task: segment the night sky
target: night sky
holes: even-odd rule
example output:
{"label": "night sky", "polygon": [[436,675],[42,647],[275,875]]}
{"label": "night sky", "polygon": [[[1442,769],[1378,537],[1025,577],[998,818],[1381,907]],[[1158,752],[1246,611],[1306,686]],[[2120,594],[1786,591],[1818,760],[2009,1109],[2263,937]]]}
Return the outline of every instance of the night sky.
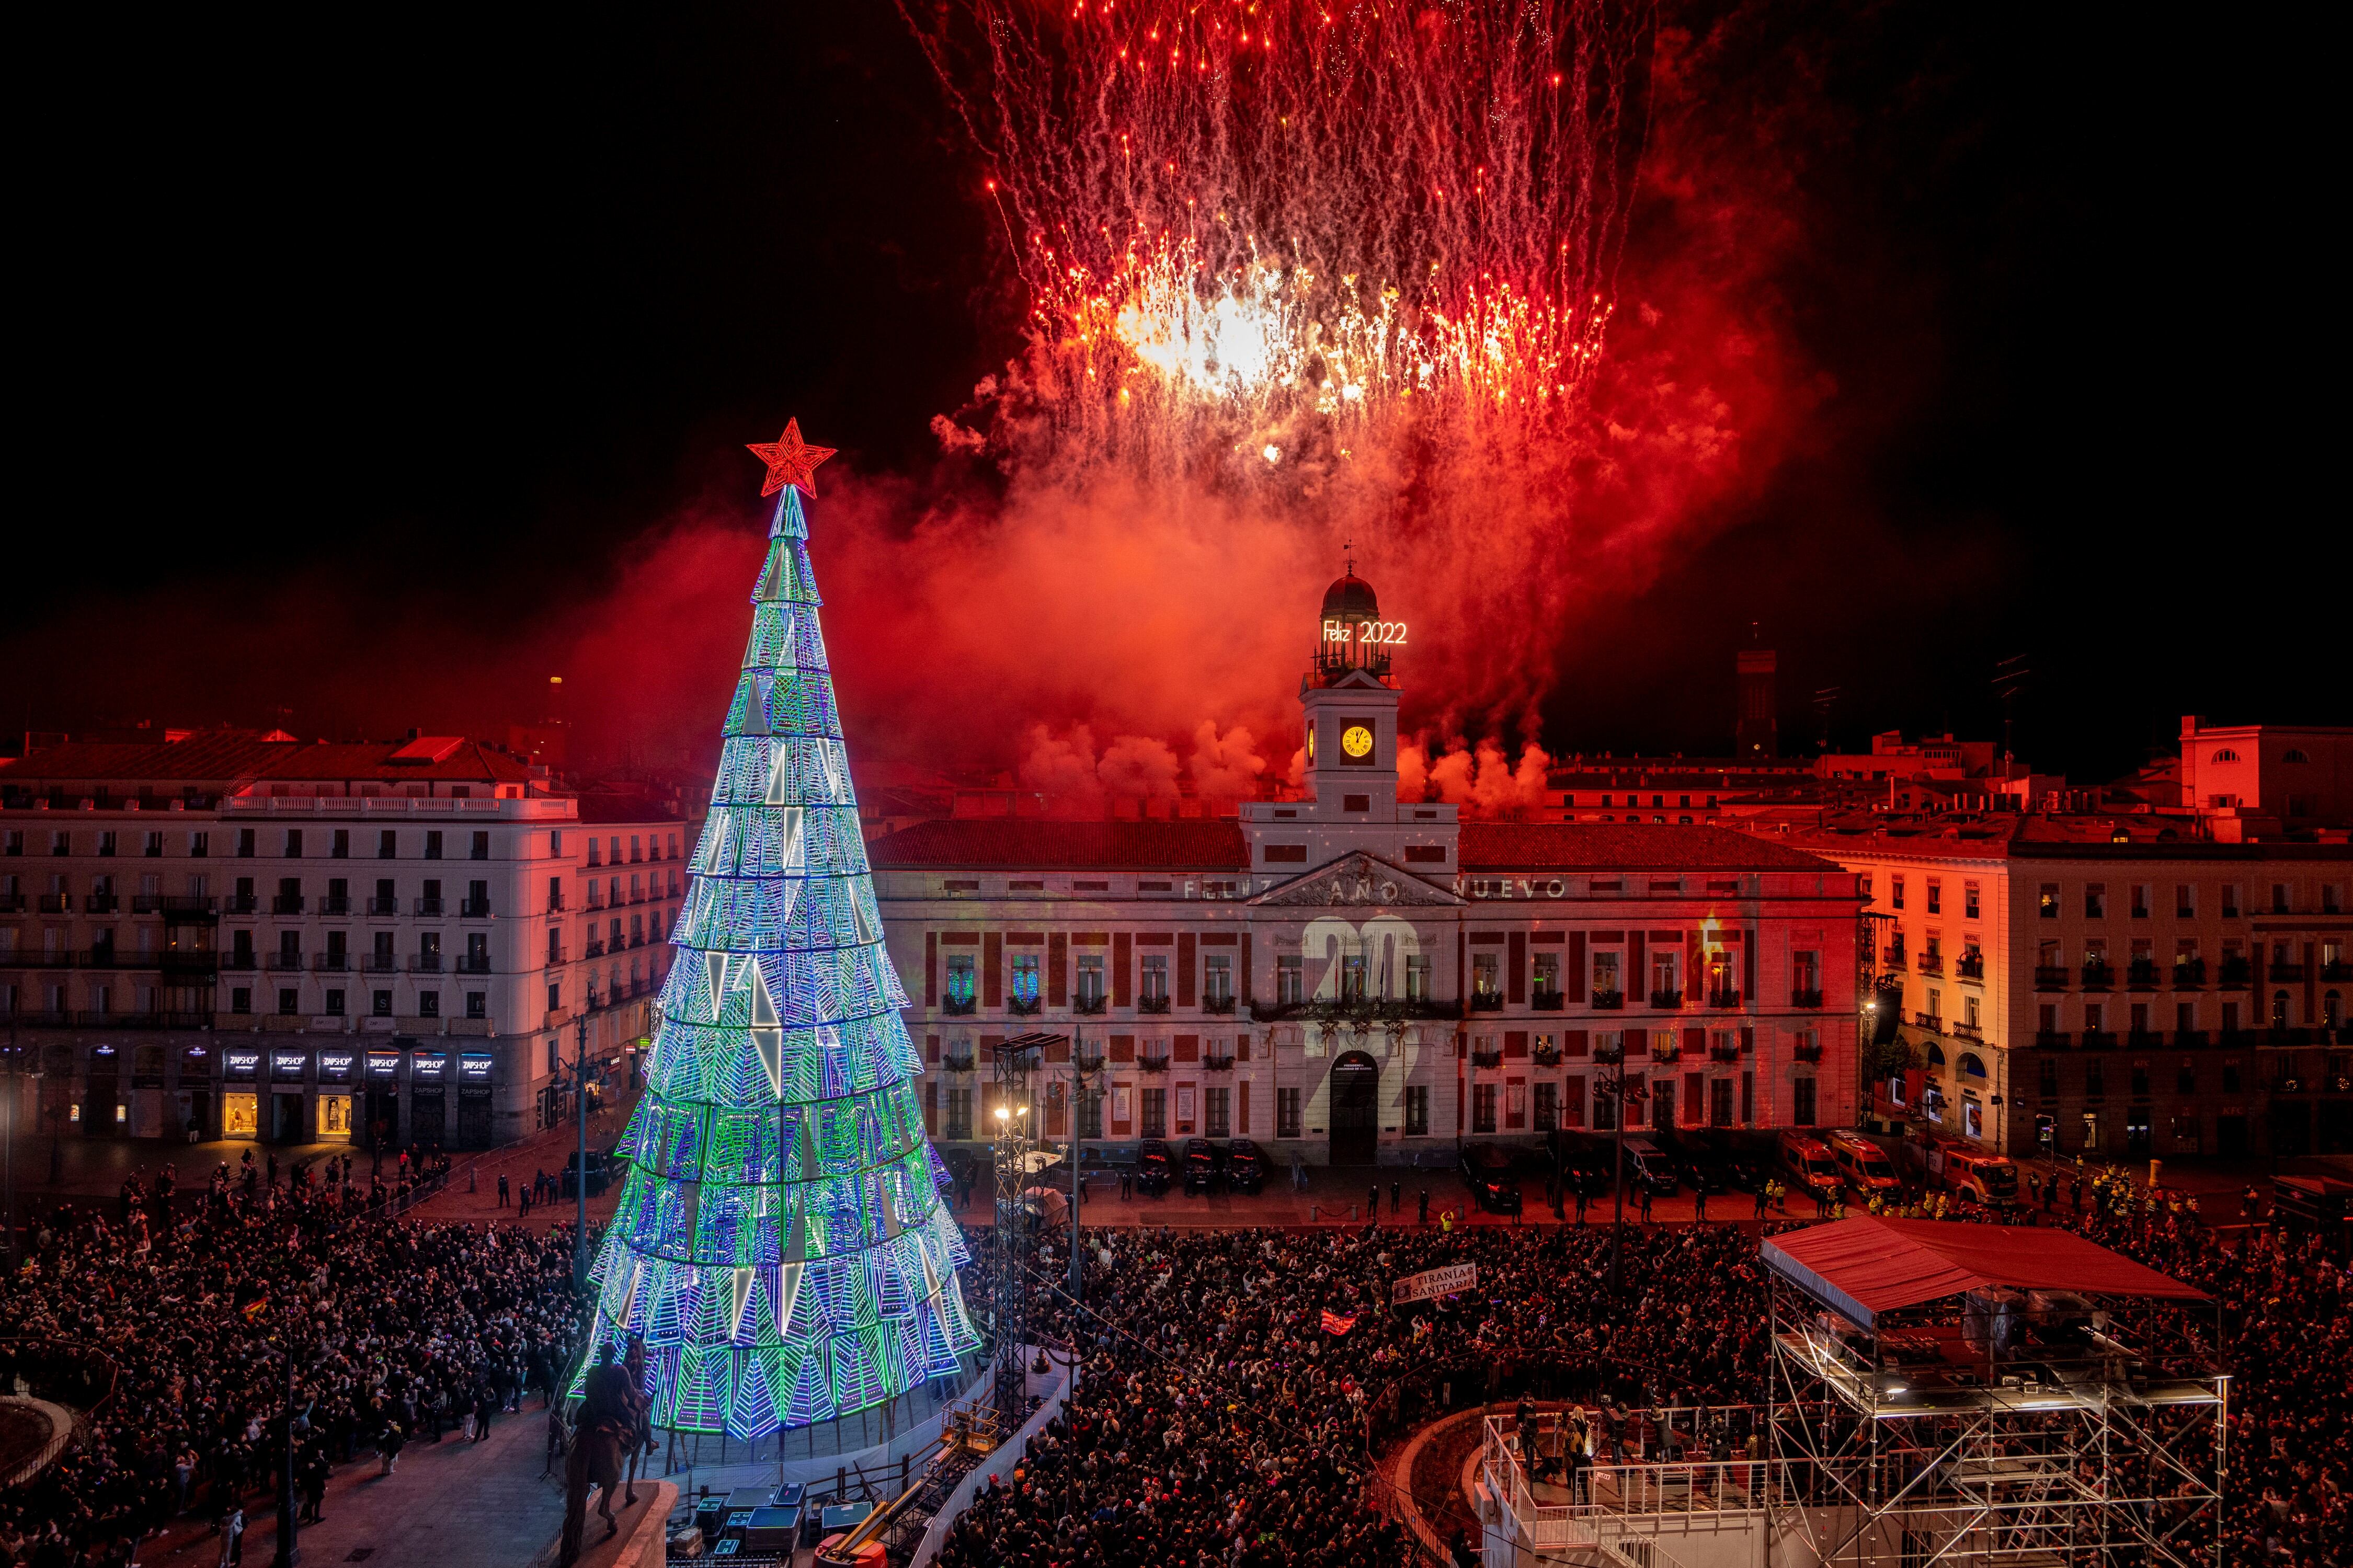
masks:
{"label": "night sky", "polygon": [[[86,39],[58,58],[78,102],[54,122],[20,238],[43,281],[23,322],[37,386],[18,450],[52,469],[51,502],[19,510],[0,655],[0,727],[288,721],[301,733],[499,732],[564,668],[592,749],[659,760],[664,738],[713,731],[741,624],[685,637],[658,556],[682,516],[740,515],[743,550],[711,566],[739,607],[760,531],[750,440],[773,439],[786,413],[842,455],[828,471],[917,494],[944,475],[927,425],[1015,349],[1018,311],[975,189],[979,173],[893,7],[864,1],[514,19],[405,13],[310,19],[302,35]],[[2303,149],[2324,144],[2295,42],[2052,8],[1775,5],[1663,10],[1656,163],[1722,194],[1728,301],[1782,343],[1775,437],[1655,578],[1599,599],[1563,631],[1543,741],[1553,750],[1726,750],[1732,653],[1753,619],[1781,653],[1784,743],[1810,739],[1812,689],[1838,684],[1842,744],[1886,728],[1994,733],[1993,660],[2029,656],[2021,754],[2090,780],[2123,772],[2196,710],[2221,719],[2353,723],[2344,659],[2349,533],[2342,500],[2323,487],[2326,344],[2342,334]],[[1620,278],[1630,302],[1659,279],[1709,272],[1690,232],[1638,203]]]}

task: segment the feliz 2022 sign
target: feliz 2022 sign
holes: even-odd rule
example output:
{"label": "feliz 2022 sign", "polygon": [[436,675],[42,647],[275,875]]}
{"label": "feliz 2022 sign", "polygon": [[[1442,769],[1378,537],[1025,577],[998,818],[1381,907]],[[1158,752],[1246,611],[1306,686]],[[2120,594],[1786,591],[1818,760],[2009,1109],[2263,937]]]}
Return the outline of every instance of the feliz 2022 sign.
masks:
{"label": "feliz 2022 sign", "polygon": [[1401,621],[1383,621],[1368,620],[1353,622],[1337,619],[1325,619],[1323,624],[1323,640],[1328,644],[1385,645],[1389,646],[1404,645],[1408,639],[1408,624]]}

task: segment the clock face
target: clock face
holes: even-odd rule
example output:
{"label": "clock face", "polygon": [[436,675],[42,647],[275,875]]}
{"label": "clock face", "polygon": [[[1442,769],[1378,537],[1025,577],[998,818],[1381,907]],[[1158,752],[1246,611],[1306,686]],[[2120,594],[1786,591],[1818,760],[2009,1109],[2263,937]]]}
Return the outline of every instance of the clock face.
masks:
{"label": "clock face", "polygon": [[1369,729],[1362,725],[1354,725],[1345,731],[1341,740],[1344,751],[1350,758],[1362,759],[1370,754],[1374,745],[1374,736]]}

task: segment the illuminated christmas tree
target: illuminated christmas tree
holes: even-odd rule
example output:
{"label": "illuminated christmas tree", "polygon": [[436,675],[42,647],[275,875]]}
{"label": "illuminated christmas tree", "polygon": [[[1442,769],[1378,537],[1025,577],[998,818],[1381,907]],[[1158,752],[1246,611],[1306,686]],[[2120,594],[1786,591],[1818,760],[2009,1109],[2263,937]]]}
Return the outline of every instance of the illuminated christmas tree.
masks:
{"label": "illuminated christmas tree", "polygon": [[923,1068],[898,1011],[908,1000],[885,949],[822,637],[800,497],[828,449],[806,447],[794,423],[780,442],[753,447],[771,466],[765,494],[779,493],[739,682],[728,711],[710,813],[692,861],[642,1098],[620,1147],[631,1169],[591,1275],[597,1311],[585,1367],[601,1344],[643,1335],[655,1426],[746,1438],[851,1414],[890,1401],[928,1377],[952,1372],[978,1338],[962,1302],[955,1269],[970,1256],[940,1194],[940,1163],[927,1138],[914,1079]]}

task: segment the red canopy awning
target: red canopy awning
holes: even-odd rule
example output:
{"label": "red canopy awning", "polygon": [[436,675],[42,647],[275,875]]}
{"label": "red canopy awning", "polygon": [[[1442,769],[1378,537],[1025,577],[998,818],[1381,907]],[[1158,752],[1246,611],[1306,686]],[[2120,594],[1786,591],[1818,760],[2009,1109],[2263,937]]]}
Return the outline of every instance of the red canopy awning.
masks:
{"label": "red canopy awning", "polygon": [[2202,1292],[2066,1230],[1861,1216],[1767,1238],[1760,1250],[1767,1267],[1867,1328],[1879,1314],[1989,1287],[2077,1291],[2099,1296],[2189,1300],[2205,1300]]}

